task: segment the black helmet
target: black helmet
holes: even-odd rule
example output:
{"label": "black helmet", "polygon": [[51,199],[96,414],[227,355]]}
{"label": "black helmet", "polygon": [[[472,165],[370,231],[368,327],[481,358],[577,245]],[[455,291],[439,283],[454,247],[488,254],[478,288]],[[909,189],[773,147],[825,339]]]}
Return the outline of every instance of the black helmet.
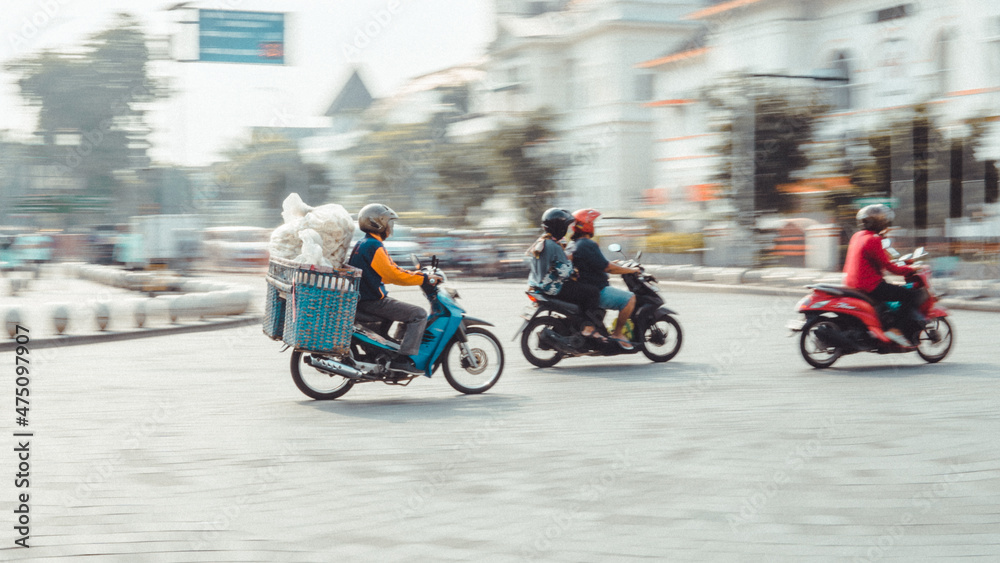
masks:
{"label": "black helmet", "polygon": [[358,225],[360,230],[364,232],[377,234],[387,239],[392,233],[393,221],[398,219],[398,215],[390,208],[382,204],[374,203],[362,208],[358,214]]}
{"label": "black helmet", "polygon": [[871,204],[860,209],[856,217],[860,228],[877,233],[879,233],[887,228],[891,225],[894,218],[894,211],[889,207],[882,204]]}
{"label": "black helmet", "polygon": [[550,234],[557,240],[562,239],[574,221],[573,215],[567,210],[555,208],[550,208],[542,215],[542,226],[545,232]]}

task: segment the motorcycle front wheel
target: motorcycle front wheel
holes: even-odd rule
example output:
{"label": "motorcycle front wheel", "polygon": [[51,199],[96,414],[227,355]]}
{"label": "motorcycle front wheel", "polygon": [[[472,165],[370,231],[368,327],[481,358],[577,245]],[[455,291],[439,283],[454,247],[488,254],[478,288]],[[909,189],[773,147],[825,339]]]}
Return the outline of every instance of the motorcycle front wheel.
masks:
{"label": "motorcycle front wheel", "polygon": [[949,352],[953,343],[953,334],[951,326],[946,318],[936,318],[929,321],[918,334],[917,341],[917,351],[921,358],[930,363],[940,362]]}
{"label": "motorcycle front wheel", "polygon": [[306,363],[306,358],[311,353],[299,351],[293,351],[291,358],[291,376],[298,389],[307,396],[317,400],[330,400],[338,398],[347,393],[353,386],[354,382],[342,376],[329,374],[319,370]]}
{"label": "motorcycle front wheel", "polygon": [[671,315],[662,313],[653,318],[652,322],[642,327],[642,351],[647,358],[655,362],[666,362],[675,357],[680,350],[683,338],[679,323]]}
{"label": "motorcycle front wheel", "polygon": [[561,336],[569,336],[571,331],[562,319],[549,316],[537,316],[524,329],[521,336],[521,349],[524,356],[532,365],[541,368],[554,367],[565,355],[551,347],[543,346],[539,339],[541,334],[546,328]]}
{"label": "motorcycle front wheel", "polygon": [[817,369],[823,369],[832,366],[843,354],[843,350],[837,346],[831,345],[821,339],[817,332],[821,333],[826,330],[840,331],[839,325],[831,318],[819,316],[810,320],[803,326],[800,341],[800,352],[807,363]]}
{"label": "motorcycle front wheel", "polygon": [[504,365],[504,353],[499,341],[491,332],[479,327],[470,327],[466,329],[467,342],[453,340],[444,352],[442,367],[445,378],[454,389],[466,394],[477,394],[485,392],[495,385],[502,373]]}

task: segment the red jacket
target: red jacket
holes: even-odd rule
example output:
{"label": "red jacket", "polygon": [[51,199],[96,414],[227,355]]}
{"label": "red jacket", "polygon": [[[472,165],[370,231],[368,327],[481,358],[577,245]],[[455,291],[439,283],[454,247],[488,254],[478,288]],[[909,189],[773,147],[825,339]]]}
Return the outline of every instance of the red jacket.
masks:
{"label": "red jacket", "polygon": [[890,261],[885,250],[882,246],[882,238],[877,234],[867,230],[861,230],[853,235],[850,241],[845,262],[844,270],[845,276],[844,285],[867,292],[874,290],[883,280],[882,270],[887,270],[898,275],[907,275],[913,273],[915,269],[905,266],[898,266]]}

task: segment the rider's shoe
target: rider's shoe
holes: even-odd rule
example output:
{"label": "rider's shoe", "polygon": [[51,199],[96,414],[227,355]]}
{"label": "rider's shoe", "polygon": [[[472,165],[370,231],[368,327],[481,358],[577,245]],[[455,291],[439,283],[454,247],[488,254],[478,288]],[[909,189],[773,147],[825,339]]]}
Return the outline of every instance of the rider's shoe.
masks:
{"label": "rider's shoe", "polygon": [[884,333],[887,338],[900,346],[905,348],[909,348],[913,347],[912,343],[896,329],[891,329]]}
{"label": "rider's shoe", "polygon": [[627,351],[631,351],[635,349],[631,342],[627,339],[623,337],[612,337],[609,339],[613,342],[617,343],[619,347]]}
{"label": "rider's shoe", "polygon": [[423,373],[423,371],[417,367],[411,358],[403,356],[395,359],[390,362],[388,367],[392,371],[402,372],[413,375],[418,375]]}

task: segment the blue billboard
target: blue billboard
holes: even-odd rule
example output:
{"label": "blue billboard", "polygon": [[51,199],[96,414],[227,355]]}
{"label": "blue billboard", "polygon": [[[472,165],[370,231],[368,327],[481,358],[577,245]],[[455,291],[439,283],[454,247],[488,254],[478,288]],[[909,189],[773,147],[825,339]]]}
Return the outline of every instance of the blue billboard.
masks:
{"label": "blue billboard", "polygon": [[285,13],[218,10],[201,9],[199,13],[199,61],[215,62],[269,64],[284,64],[284,29]]}

